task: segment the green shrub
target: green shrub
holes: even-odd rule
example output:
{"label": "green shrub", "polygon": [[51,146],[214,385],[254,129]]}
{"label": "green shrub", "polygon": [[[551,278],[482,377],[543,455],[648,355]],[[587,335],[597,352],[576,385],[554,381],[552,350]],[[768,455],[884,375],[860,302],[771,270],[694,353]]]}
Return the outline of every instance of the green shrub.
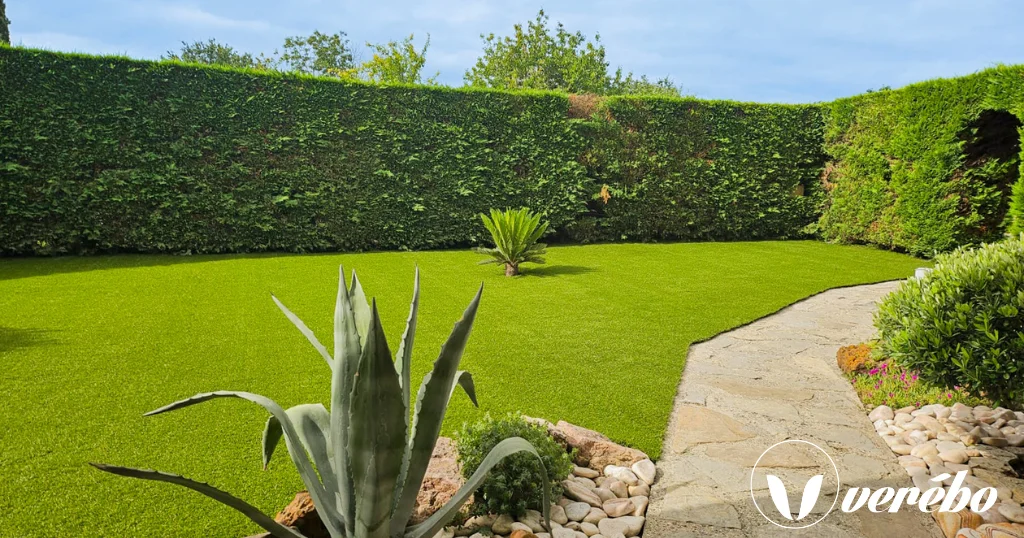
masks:
{"label": "green shrub", "polygon": [[1008,215],[1008,232],[1013,235],[1024,233],[1024,174],[1013,187],[1010,201]]}
{"label": "green shrub", "polygon": [[[479,466],[491,448],[507,437],[521,437],[531,443],[538,451],[551,480],[552,498],[557,498],[561,493],[560,481],[571,473],[573,467],[571,454],[548,434],[544,427],[527,422],[522,415],[513,413],[501,418],[494,419],[488,414],[475,424],[465,424],[455,437],[463,475],[468,478]],[[541,510],[543,477],[536,460],[524,454],[517,454],[509,457],[493,468],[487,478],[475,493],[472,510],[473,514],[510,514],[516,516],[523,515],[527,509]]]}
{"label": "green shrub", "polygon": [[541,222],[541,215],[533,213],[526,208],[516,210],[499,211],[491,208],[490,217],[481,215],[484,226],[490,232],[495,248],[476,248],[477,252],[493,257],[480,263],[484,264],[493,263],[504,265],[506,277],[519,275],[519,266],[523,263],[545,264],[543,256],[546,252],[546,244],[536,242],[544,234],[548,227],[548,222]]}
{"label": "green shrub", "polygon": [[1023,235],[997,243],[987,244],[975,249],[962,248],[937,258],[935,269],[923,279],[910,279],[884,300],[875,318],[879,334],[879,352],[902,366],[918,373],[927,382],[984,396],[1003,405],[1024,402],[1024,239]]}

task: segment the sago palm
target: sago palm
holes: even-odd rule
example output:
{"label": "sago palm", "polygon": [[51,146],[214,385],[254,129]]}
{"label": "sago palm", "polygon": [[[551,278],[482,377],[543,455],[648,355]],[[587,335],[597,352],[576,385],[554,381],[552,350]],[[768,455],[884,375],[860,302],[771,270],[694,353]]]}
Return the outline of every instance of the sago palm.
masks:
{"label": "sago palm", "polygon": [[541,222],[541,215],[532,213],[527,207],[517,210],[498,211],[494,209],[490,209],[490,217],[480,214],[484,225],[490,233],[495,244],[495,248],[476,248],[477,252],[491,256],[493,259],[482,261],[481,264],[495,263],[505,265],[505,276],[514,276],[519,274],[520,263],[545,263],[543,256],[546,252],[546,244],[536,242],[547,230],[548,222]]}

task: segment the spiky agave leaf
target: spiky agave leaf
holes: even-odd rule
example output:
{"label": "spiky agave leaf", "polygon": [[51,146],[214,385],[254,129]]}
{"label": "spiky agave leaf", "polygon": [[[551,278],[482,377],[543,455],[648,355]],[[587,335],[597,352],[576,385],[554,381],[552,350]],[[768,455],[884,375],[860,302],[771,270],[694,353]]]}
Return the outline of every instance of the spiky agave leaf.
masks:
{"label": "spiky agave leaf", "polygon": [[420,274],[417,266],[415,270],[413,296],[405,328],[396,355],[395,368],[399,375],[399,379],[402,386],[403,402],[407,410],[409,408],[411,388],[411,378],[410,367],[417,322],[420,282]]}
{"label": "spiky agave leaf", "polygon": [[[355,501],[353,494],[352,470],[348,457],[348,443],[351,393],[362,350],[361,342],[358,330],[358,323],[349,290],[346,286],[344,268],[339,266],[339,282],[335,308],[334,321],[335,368],[332,373],[331,390],[330,427],[337,481],[334,487],[338,492],[339,509],[346,522],[346,530],[349,536],[353,536],[355,515]],[[353,274],[353,288],[357,287],[358,283]],[[366,300],[359,287],[360,295]]]}
{"label": "spiky agave leaf", "polygon": [[355,536],[362,538],[388,538],[391,531],[391,513],[405,449],[407,412],[402,400],[399,381],[374,302],[371,312],[370,322],[351,397],[351,419],[349,437],[349,452],[355,500]]}
{"label": "spiky agave leaf", "polygon": [[513,437],[504,440],[497,444],[482,461],[479,467],[466,482],[444,506],[422,523],[408,528],[404,534],[404,538],[431,538],[446,525],[458,512],[461,507],[483,482],[490,470],[505,458],[519,452],[527,452],[533,454],[536,458],[544,479],[542,510],[546,528],[550,530],[550,485],[542,459],[532,444],[520,437]]}
{"label": "spiky agave leaf", "polygon": [[333,368],[333,361],[331,356],[325,347],[319,341],[315,335],[301,319],[293,313],[275,296],[271,294],[272,299],[274,302],[285,315],[298,329],[321,355],[325,360],[329,366]]}
{"label": "spiky agave leaf", "polygon": [[[302,445],[311,457],[323,483],[327,485],[337,484],[332,461],[333,457],[330,446],[330,414],[322,404],[304,404],[289,408],[285,412],[294,424]],[[282,426],[276,417],[272,415],[268,418],[262,438],[263,454],[263,467],[267,468],[272,455],[283,433]],[[330,490],[329,486],[324,488]]]}
{"label": "spiky agave leaf", "polygon": [[145,414],[149,416],[165,413],[219,398],[239,398],[259,405],[276,417],[282,428],[288,452],[314,504],[318,509],[325,525],[333,537],[344,537],[345,519],[337,509],[334,500],[334,489],[326,490],[304,450],[298,433],[290,417],[277,403],[270,399],[259,395],[246,392],[216,391],[217,392],[201,393],[189,398],[172,403]]}
{"label": "spiky agave leaf", "polygon": [[183,486],[198,492],[236,510],[277,538],[306,538],[300,533],[279,523],[250,504],[210,485],[192,480],[178,475],[152,470],[115,466],[98,463],[90,463],[94,468],[116,475],[149,480],[166,482]]}
{"label": "spiky agave leaf", "polygon": [[[436,443],[452,392],[457,381],[458,367],[471,331],[483,289],[482,285],[443,345],[432,371],[425,376],[417,396],[412,429],[404,457],[400,479],[401,491],[396,504],[392,521],[392,535],[399,534],[411,517],[417,495]],[[470,376],[461,386],[472,388]],[[476,393],[471,393],[474,401]],[[460,380],[466,376],[458,376]]]}

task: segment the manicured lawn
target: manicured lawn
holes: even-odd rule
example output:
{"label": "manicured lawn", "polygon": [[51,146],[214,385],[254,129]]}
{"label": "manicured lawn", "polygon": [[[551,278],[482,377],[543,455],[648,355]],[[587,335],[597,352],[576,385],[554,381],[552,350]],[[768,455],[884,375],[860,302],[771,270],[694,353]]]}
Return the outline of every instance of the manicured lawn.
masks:
{"label": "manicured lawn", "polygon": [[217,401],[167,415],[143,419],[142,413],[196,392],[223,389],[255,391],[287,405],[328,400],[328,367],[269,300],[271,290],[318,332],[328,346],[338,263],[358,270],[368,294],[376,297],[393,351],[405,323],[415,263],[422,269],[421,306],[413,369],[417,381],[429,369],[440,345],[481,281],[486,283],[481,309],[462,367],[474,373],[482,411],[475,410],[459,392],[446,418],[449,432],[483,412],[515,412],[592,427],[657,456],[688,345],[757,318],[826,288],[906,277],[924,261],[863,247],[840,247],[811,241],[562,247],[550,249],[547,266],[518,279],[506,279],[495,266],[476,266],[481,257],[464,251],[330,255],[136,256],[47,259],[0,259],[0,505],[3,536],[243,536],[259,530],[234,512],[183,488],[109,476],[87,467],[89,461],[155,468],[205,480],[274,514],[302,486],[282,449],[267,472],[260,471],[259,439],[266,416],[260,408],[240,401]]}

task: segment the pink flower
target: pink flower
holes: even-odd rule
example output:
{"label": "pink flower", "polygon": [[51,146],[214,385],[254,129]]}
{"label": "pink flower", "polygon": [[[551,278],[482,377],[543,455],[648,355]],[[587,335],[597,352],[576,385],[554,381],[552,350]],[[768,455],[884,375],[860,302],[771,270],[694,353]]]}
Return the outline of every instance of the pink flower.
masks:
{"label": "pink flower", "polygon": [[879,373],[879,369],[878,368],[874,368],[869,371],[870,376],[871,375],[875,375]]}

